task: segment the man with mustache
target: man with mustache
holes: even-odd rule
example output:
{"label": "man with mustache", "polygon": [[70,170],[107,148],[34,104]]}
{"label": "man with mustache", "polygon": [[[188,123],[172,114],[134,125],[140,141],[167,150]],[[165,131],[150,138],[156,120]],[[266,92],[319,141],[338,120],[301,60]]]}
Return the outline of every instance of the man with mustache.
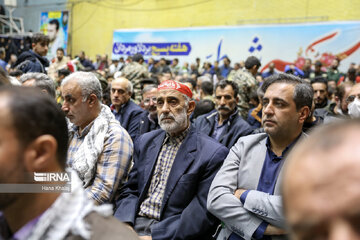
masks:
{"label": "man with mustache", "polygon": [[133,91],[133,86],[131,82],[127,79],[123,77],[115,78],[111,83],[111,90],[110,92],[112,105],[110,107],[116,119],[120,122],[121,126],[127,130],[133,141],[135,141],[137,135],[139,130],[139,125],[141,114],[144,112],[142,108],[132,101],[131,98]]}
{"label": "man with mustache", "polygon": [[144,111],[141,115],[138,135],[140,135],[153,130],[159,129],[160,127],[158,123],[157,112],[156,101],[157,103],[157,85],[148,85],[142,90],[142,94],[143,100],[142,99],[143,108],[147,111]]}
{"label": "man with mustache", "polygon": [[237,141],[240,137],[245,136],[251,133],[252,129],[250,125],[240,116],[237,108],[237,104],[239,100],[238,93],[238,87],[235,82],[226,80],[222,80],[216,85],[215,90],[215,103],[216,109],[208,114],[198,117],[195,123],[198,130],[209,136],[213,138],[224,145],[230,149]]}
{"label": "man with mustache", "polygon": [[311,86],[296,76],[282,73],[268,77],[261,87],[264,93],[262,122],[265,132],[240,138],[238,142],[231,148],[230,152],[216,176],[210,188],[207,205],[209,211],[223,222],[221,231],[217,239],[286,239],[285,222],[282,210],[282,200],[279,183],[282,175],[282,168],[286,155],[302,135],[302,127],[304,122],[309,115],[313,99],[313,92]]}
{"label": "man with mustache", "polygon": [[168,80],[159,85],[157,99],[157,113],[161,129],[141,135],[134,144],[134,165],[129,175],[129,179],[125,186],[121,189],[121,193],[116,205],[115,217],[131,226],[139,234],[141,239],[210,239],[216,227],[216,220],[206,209],[207,194],[212,181],[228,152],[228,149],[207,136],[197,131],[190,123],[190,116],[195,107],[195,102],[191,100],[192,92],[186,85],[174,81]]}
{"label": "man with mustache", "polygon": [[130,166],[133,150],[133,144],[129,135],[116,119],[108,106],[101,104],[102,92],[100,81],[93,73],[87,72],[75,72],[66,77],[61,84],[61,93],[64,100],[62,108],[69,121],[69,147],[67,159],[67,165],[75,170],[78,174],[83,183],[84,190],[90,198],[94,200],[96,204],[102,204],[115,200],[117,186],[121,186],[126,181]]}

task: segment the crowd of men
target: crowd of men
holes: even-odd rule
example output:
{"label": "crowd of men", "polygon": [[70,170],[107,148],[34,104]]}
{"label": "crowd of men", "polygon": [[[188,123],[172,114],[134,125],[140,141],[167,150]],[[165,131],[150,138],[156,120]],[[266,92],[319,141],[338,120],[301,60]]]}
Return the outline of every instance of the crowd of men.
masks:
{"label": "crowd of men", "polygon": [[21,184],[27,181],[28,172],[72,172],[71,193],[28,193],[6,192],[0,194],[0,239],[219,239],[223,240],[248,239],[359,239],[360,210],[357,203],[360,199],[359,177],[360,153],[357,144],[360,134],[360,83],[357,83],[356,66],[351,67],[347,75],[343,75],[338,71],[339,59],[335,60],[327,72],[323,71],[318,61],[314,71],[311,67],[311,61],[307,60],[303,70],[288,65],[282,73],[270,63],[268,71],[260,74],[261,61],[253,55],[232,67],[230,58],[226,57],[222,67],[217,61],[213,66],[206,61],[202,68],[199,62],[180,68],[178,58],[172,61],[148,59],[139,54],[110,63],[105,55],[92,64],[83,51],[73,60],[65,56],[62,48],[57,49],[57,57],[49,64],[46,58],[49,40],[44,34],[33,34],[31,50],[22,53],[14,66],[0,70],[0,189],[3,184]]}

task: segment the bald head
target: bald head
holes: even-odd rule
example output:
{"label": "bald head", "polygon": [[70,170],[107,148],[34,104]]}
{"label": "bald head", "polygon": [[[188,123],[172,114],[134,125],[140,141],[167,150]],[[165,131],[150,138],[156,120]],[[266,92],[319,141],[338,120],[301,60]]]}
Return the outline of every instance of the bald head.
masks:
{"label": "bald head", "polygon": [[116,108],[114,109],[119,110],[121,106],[129,101],[131,97],[133,90],[133,88],[131,82],[127,79],[123,77],[121,77],[113,80],[111,84],[111,97],[112,105]]}
{"label": "bald head", "polygon": [[287,219],[293,233],[294,239],[311,239],[318,237],[321,239],[360,239],[360,234],[358,230],[360,222],[360,150],[359,146],[360,134],[360,120],[354,121],[342,122],[324,126],[313,133],[309,138],[304,140],[292,151],[287,160],[286,170],[284,174],[283,188],[283,192],[285,211]]}

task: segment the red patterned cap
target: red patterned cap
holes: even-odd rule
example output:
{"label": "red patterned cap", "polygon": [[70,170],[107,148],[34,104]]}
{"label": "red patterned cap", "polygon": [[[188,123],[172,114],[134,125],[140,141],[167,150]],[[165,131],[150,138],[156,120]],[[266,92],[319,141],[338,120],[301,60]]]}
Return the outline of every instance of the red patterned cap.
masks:
{"label": "red patterned cap", "polygon": [[162,90],[167,89],[176,90],[184,94],[190,98],[192,98],[192,92],[189,87],[184,84],[172,80],[168,80],[163,82],[158,86],[158,90]]}

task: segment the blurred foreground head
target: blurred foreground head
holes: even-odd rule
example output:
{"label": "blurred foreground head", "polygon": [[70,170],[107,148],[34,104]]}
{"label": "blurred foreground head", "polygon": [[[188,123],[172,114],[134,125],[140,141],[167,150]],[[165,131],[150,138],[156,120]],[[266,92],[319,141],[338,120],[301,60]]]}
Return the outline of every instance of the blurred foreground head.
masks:
{"label": "blurred foreground head", "polygon": [[359,145],[360,135],[360,120],[350,120],[343,122],[339,122],[321,127],[313,132],[310,137],[301,142],[289,155],[284,178],[283,185],[285,213],[294,239],[339,239],[343,240],[352,239],[360,239],[360,149]]}

